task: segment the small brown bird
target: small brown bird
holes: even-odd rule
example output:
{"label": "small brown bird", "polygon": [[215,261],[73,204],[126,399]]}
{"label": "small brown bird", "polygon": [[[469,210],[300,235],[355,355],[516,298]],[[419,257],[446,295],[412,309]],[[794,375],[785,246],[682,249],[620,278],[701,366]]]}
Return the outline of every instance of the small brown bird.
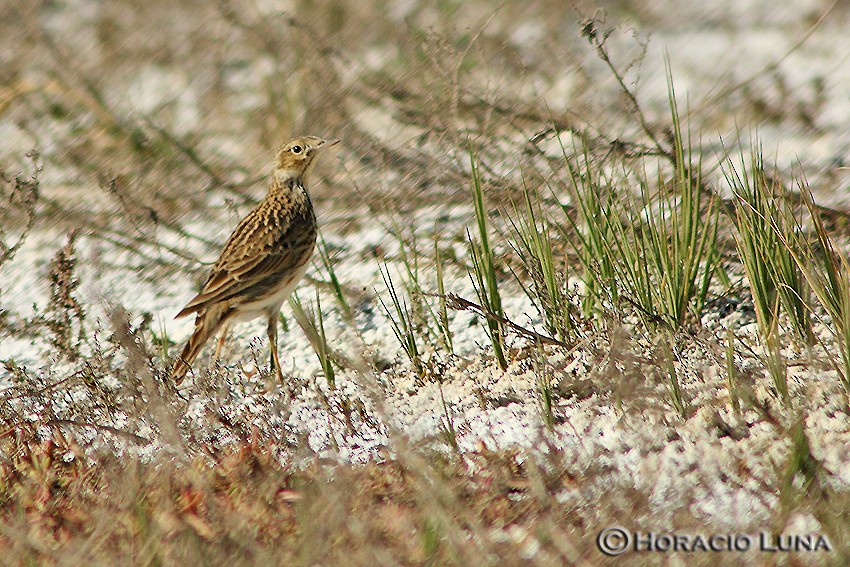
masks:
{"label": "small brown bird", "polygon": [[272,366],[282,381],[282,375],[277,346],[277,320],[281,306],[302,278],[314,249],[317,235],[316,218],[307,188],[307,179],[315,165],[317,157],[324,149],[339,142],[308,136],[292,139],[277,152],[271,184],[265,199],[241,221],[229,238],[218,260],[209,275],[202,291],[186,305],[176,318],[196,313],[194,332],[172,368],[171,377],[179,384],[208,339],[221,330],[216,354],[217,358],[231,323],[250,320],[262,316],[267,317]]}

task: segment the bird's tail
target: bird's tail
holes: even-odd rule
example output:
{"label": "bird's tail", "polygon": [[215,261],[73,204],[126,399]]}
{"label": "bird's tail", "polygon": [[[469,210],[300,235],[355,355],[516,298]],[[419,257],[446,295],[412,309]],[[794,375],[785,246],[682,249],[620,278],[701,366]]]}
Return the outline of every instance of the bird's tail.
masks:
{"label": "bird's tail", "polygon": [[190,369],[191,365],[202,349],[208,339],[216,333],[226,318],[228,312],[213,306],[198,314],[196,318],[194,331],[180,354],[176,359],[170,374],[171,379],[177,384],[181,382]]}

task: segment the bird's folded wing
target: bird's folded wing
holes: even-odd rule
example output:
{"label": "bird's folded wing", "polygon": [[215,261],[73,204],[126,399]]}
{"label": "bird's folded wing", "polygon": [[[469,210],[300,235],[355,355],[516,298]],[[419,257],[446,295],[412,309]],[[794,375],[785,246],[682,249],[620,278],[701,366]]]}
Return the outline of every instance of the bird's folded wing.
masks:
{"label": "bird's folded wing", "polygon": [[288,271],[287,266],[294,263],[300,255],[291,249],[286,249],[264,256],[259,262],[257,258],[238,266],[230,266],[230,270],[225,269],[214,273],[202,292],[189,302],[186,306],[177,316],[181,317],[202,310],[212,304],[227,300],[239,296],[243,296],[245,302],[260,298],[269,287],[268,283],[263,281]]}
{"label": "bird's folded wing", "polygon": [[[229,299],[244,294],[247,301],[255,298],[249,290],[271,276],[286,272],[291,264],[293,270],[303,255],[302,243],[293,240],[287,226],[283,227],[272,227],[254,222],[249,216],[237,228],[227,242],[218,261],[212,270],[201,293],[191,300],[176,317],[182,317],[202,310],[211,304]],[[260,285],[257,290],[262,296],[261,288],[266,286]]]}

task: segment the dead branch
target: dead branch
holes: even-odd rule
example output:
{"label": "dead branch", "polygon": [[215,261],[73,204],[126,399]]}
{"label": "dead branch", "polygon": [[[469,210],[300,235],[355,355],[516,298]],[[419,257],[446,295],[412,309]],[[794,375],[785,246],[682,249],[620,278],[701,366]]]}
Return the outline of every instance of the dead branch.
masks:
{"label": "dead branch", "polygon": [[[446,305],[454,310],[463,311],[469,311],[485,318],[499,322],[520,335],[530,339],[538,343],[559,346],[566,348],[572,348],[574,345],[565,342],[549,336],[541,334],[526,328],[508,319],[495,314],[479,304],[466,299],[452,293],[442,296],[446,301]],[[437,294],[428,294],[429,296],[442,297]]]}

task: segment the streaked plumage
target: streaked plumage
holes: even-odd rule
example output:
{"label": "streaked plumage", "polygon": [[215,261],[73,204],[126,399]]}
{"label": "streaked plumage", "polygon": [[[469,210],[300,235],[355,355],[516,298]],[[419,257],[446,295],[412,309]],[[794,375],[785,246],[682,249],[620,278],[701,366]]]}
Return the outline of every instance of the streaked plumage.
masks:
{"label": "streaked plumage", "polygon": [[174,365],[171,376],[177,383],[181,381],[208,339],[220,330],[224,334],[231,323],[249,320],[262,316],[268,317],[268,334],[273,365],[282,379],[277,350],[277,319],[281,306],[304,275],[315,246],[317,231],[315,215],[306,185],[306,180],[315,164],[315,159],[323,149],[338,142],[310,136],[292,139],[278,151],[270,188],[264,200],[241,221],[229,238],[202,291],[178,313],[177,318],[196,313],[195,330]]}

